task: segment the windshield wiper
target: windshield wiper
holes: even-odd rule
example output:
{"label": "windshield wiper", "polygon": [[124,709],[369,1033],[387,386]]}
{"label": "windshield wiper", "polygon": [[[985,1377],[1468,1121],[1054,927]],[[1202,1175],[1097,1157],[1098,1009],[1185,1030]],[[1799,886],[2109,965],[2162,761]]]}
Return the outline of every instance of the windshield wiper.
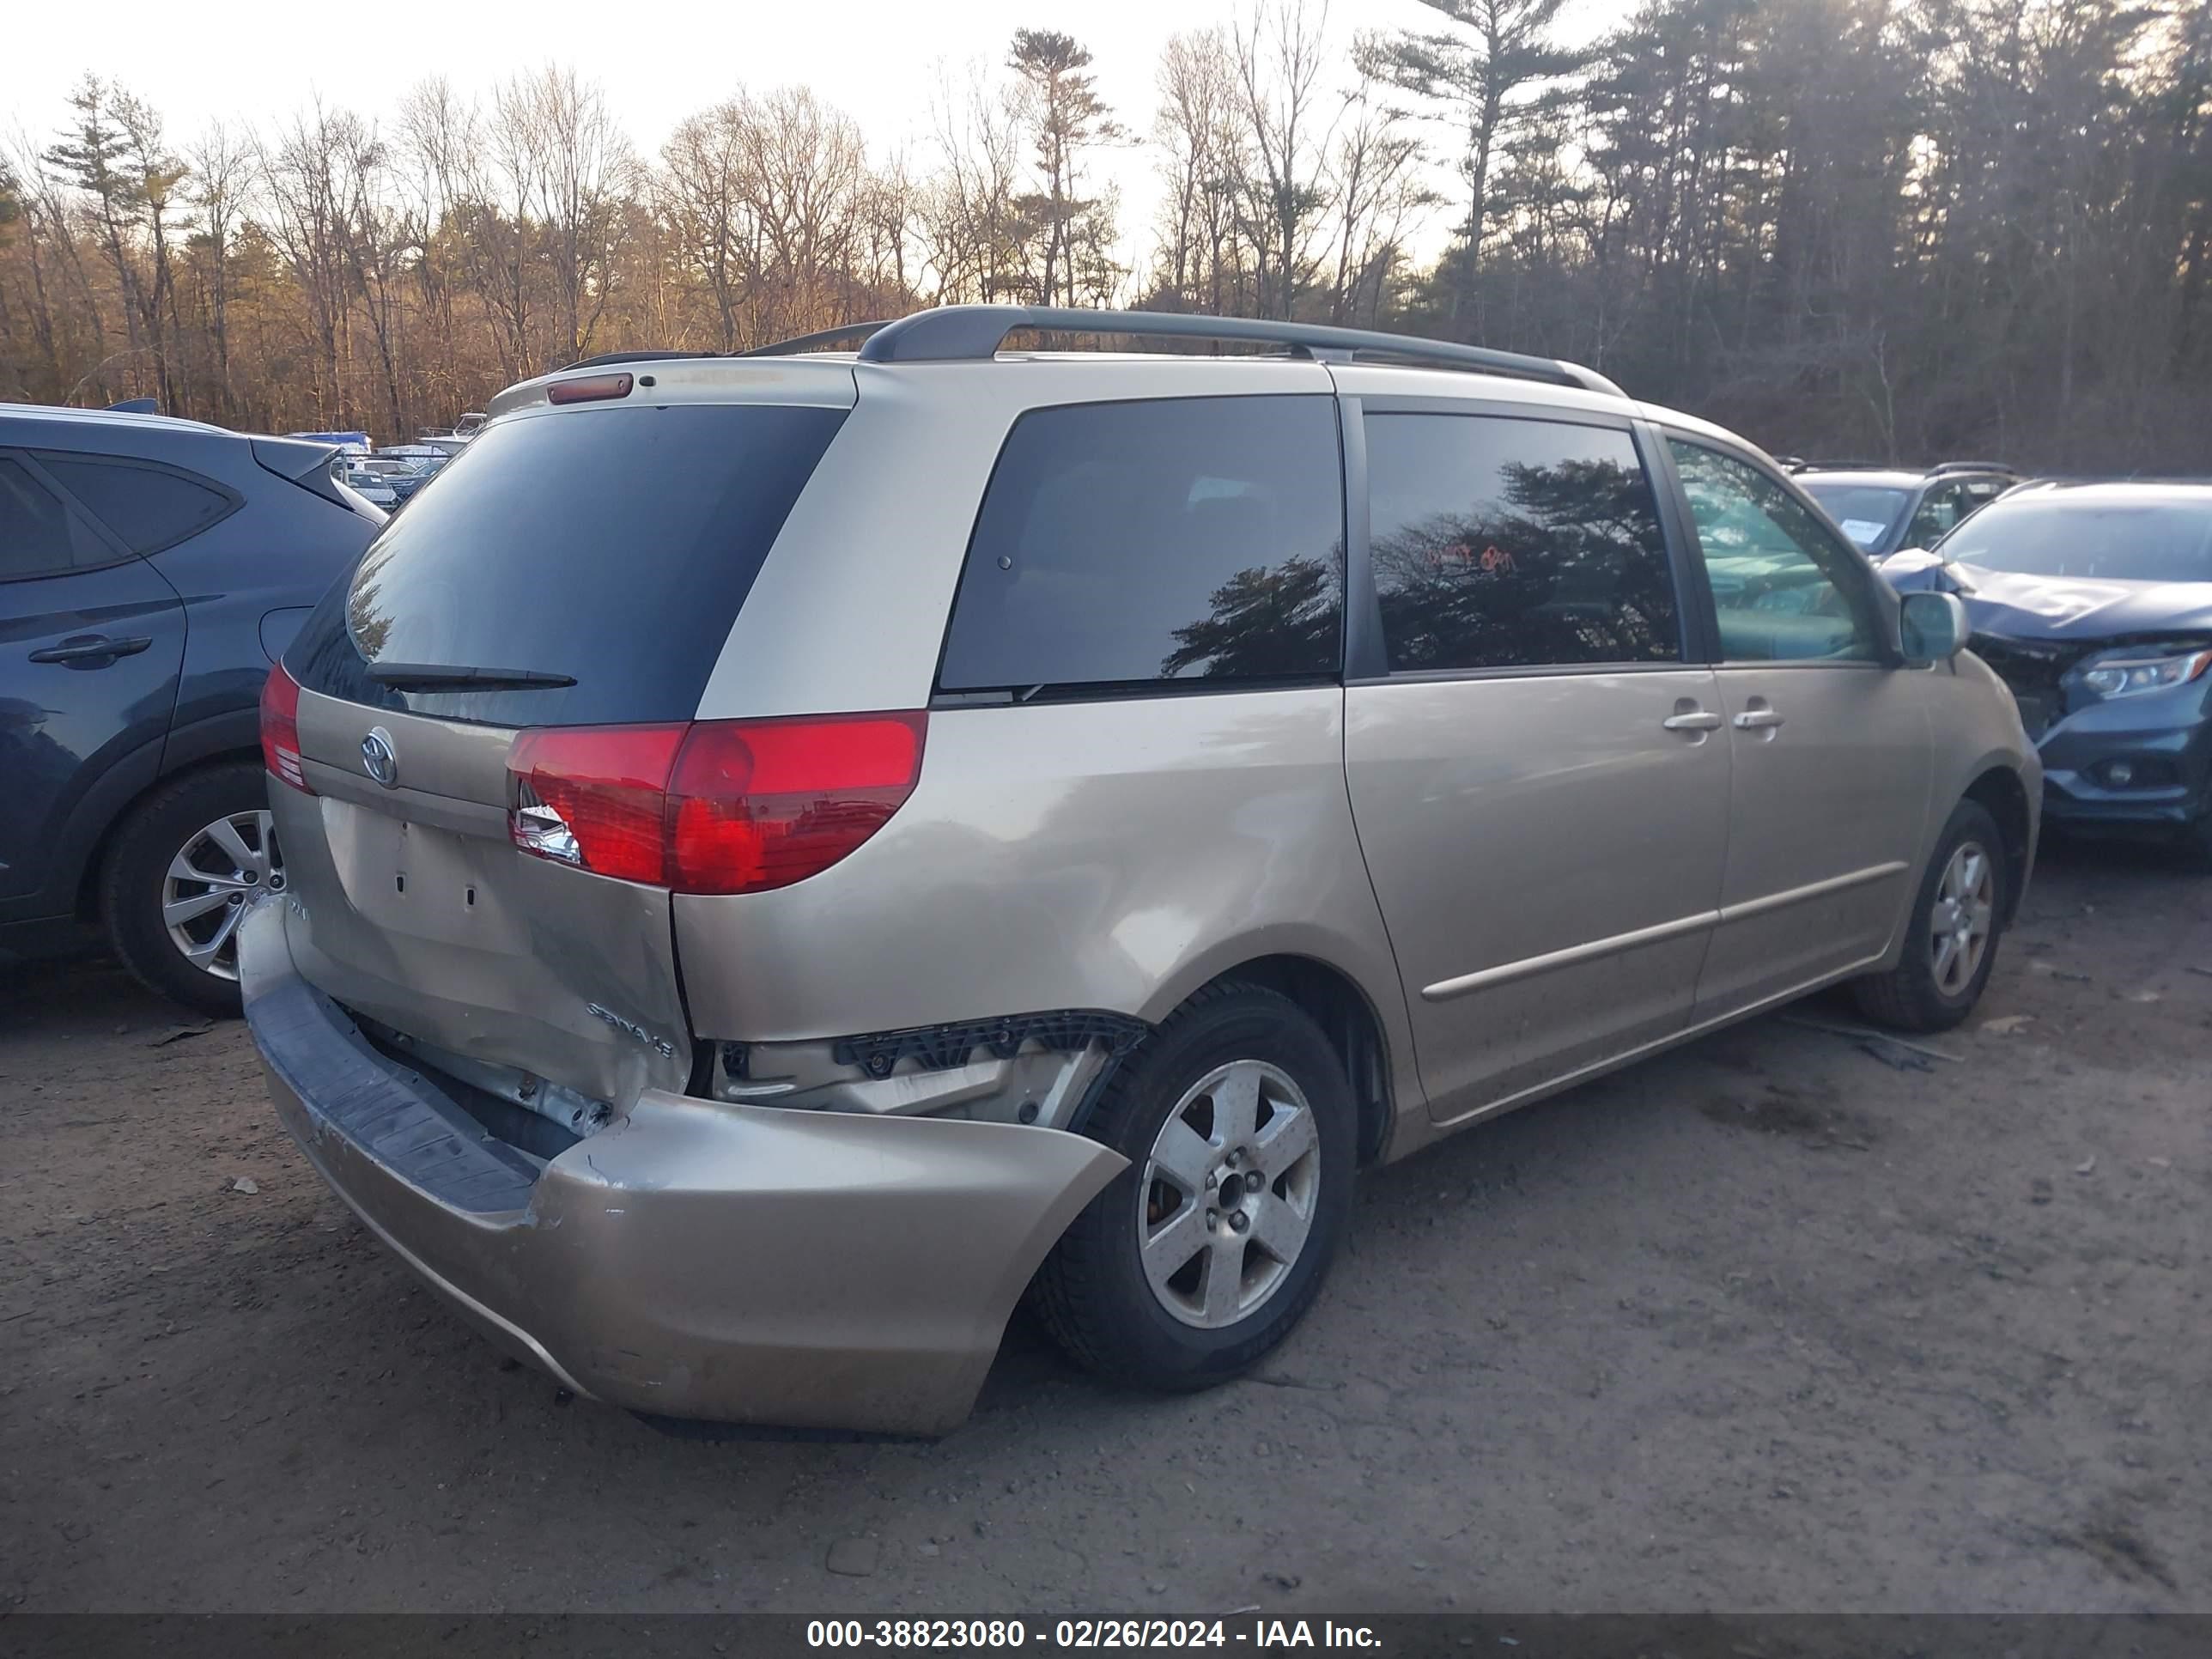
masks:
{"label": "windshield wiper", "polygon": [[540,671],[403,663],[378,663],[368,665],[368,677],[394,690],[556,689],[576,685],[574,677]]}

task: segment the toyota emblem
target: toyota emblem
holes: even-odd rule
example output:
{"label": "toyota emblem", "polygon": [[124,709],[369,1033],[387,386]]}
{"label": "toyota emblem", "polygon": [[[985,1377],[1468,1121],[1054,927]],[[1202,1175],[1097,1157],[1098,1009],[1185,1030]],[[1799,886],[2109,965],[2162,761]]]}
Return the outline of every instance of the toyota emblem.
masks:
{"label": "toyota emblem", "polygon": [[362,741],[360,748],[365,769],[370,777],[386,788],[396,787],[398,774],[398,761],[392,737],[386,728],[378,726],[372,729]]}

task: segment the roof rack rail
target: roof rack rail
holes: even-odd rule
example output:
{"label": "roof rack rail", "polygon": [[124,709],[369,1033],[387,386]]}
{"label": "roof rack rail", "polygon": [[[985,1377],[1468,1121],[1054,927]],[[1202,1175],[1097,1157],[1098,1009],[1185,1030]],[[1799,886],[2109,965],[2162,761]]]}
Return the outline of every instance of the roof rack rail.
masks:
{"label": "roof rack rail", "polygon": [[891,325],[891,319],[854,324],[812,332],[759,346],[735,355],[742,357],[789,355],[815,350],[842,340],[865,341]]}
{"label": "roof rack rail", "polygon": [[673,360],[712,358],[726,355],[716,352],[670,349],[636,350],[606,353],[580,360],[555,372],[565,372],[568,369],[617,365],[635,362]]}
{"label": "roof rack rail", "polygon": [[2004,463],[1978,460],[1956,460],[1940,463],[1929,469],[1930,475],[1957,471],[1991,471],[2020,477],[2018,470]]}
{"label": "roof rack rail", "polygon": [[642,362],[789,355],[814,350],[842,340],[861,340],[888,325],[888,321],[872,321],[821,331],[732,353],[675,349],[629,350],[601,354],[577,361],[560,370],[619,365]]}
{"label": "roof rack rail", "polygon": [[[1624,397],[1620,386],[1593,370],[1549,358],[1385,332],[1297,323],[1188,314],[1021,306],[957,305],[921,311],[886,325],[869,325],[860,361],[877,363],[988,360],[998,353],[1008,335],[1021,331],[1255,343],[1279,346],[1316,361],[1346,362],[1374,357],[1519,377]],[[769,349],[805,349],[804,339]],[[830,332],[830,338],[852,337],[848,331]]]}

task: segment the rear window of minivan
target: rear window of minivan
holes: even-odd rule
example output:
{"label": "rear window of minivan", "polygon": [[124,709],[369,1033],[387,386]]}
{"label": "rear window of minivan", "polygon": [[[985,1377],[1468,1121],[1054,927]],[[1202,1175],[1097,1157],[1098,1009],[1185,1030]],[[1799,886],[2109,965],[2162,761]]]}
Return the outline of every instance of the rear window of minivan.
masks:
{"label": "rear window of minivan", "polygon": [[[327,597],[287,655],[287,665],[306,689],[359,702],[434,716],[508,725],[626,723],[690,719],[725,641],[789,511],[841,426],[846,410],[816,407],[684,404],[535,412],[489,424],[373,543],[352,576]],[[376,665],[485,671],[574,680],[574,685],[393,688],[369,672]]]}

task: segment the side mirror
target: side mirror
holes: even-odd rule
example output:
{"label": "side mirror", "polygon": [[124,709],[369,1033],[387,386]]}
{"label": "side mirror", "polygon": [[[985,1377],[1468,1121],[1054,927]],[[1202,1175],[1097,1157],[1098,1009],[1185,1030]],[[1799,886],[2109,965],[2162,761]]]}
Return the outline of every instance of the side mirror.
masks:
{"label": "side mirror", "polygon": [[1920,665],[1948,660],[1966,647],[1972,628],[1965,605],[1957,595],[1947,591],[1914,591],[1900,596],[1900,641],[1902,654],[1908,664]]}

